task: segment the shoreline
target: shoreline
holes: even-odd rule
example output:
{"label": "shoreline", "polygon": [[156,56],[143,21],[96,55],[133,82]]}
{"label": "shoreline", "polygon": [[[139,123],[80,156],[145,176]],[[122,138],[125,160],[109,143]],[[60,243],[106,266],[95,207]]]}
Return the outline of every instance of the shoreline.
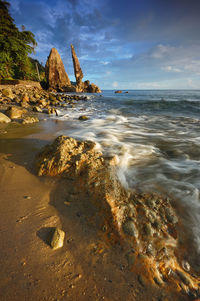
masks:
{"label": "shoreline", "polygon": [[[0,133],[1,142],[0,147],[0,162],[2,178],[0,184],[0,189],[3,201],[1,208],[2,215],[0,227],[2,231],[2,244],[0,252],[2,260],[2,274],[7,276],[2,278],[0,285],[3,293],[2,300],[16,300],[26,298],[33,300],[125,300],[174,300],[192,300],[189,296],[183,295],[175,290],[168,289],[150,282],[141,284],[138,280],[138,274],[128,265],[125,257],[126,253],[121,245],[110,245],[106,240],[103,233],[96,227],[99,217],[91,203],[84,204],[80,197],[68,206],[64,204],[68,190],[65,180],[54,178],[38,178],[35,174],[34,168],[35,156],[41,149],[45,145],[53,140],[58,129],[63,127],[64,123],[48,120],[22,127],[16,124],[0,125],[7,133]],[[53,251],[46,242],[47,230],[56,226],[62,227],[66,234],[64,247],[57,251]]]}

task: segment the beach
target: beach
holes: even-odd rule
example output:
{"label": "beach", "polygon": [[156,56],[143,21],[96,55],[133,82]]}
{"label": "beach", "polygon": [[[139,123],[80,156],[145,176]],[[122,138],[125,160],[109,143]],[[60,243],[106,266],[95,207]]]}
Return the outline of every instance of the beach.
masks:
{"label": "beach", "polygon": [[[189,295],[173,284],[157,284],[145,274],[145,269],[140,267],[143,259],[135,259],[134,264],[127,260],[127,251],[129,246],[120,239],[110,239],[101,226],[104,221],[102,212],[90,201],[90,197],[80,193],[82,190],[76,189],[76,193],[72,192],[72,188],[76,183],[60,176],[54,177],[38,177],[36,169],[36,157],[44,146],[52,143],[56,137],[62,134],[79,139],[82,134],[82,141],[91,140],[91,132],[92,114],[90,108],[94,108],[96,103],[89,99],[69,108],[66,114],[62,113],[62,108],[57,108],[59,116],[53,115],[38,114],[40,122],[34,124],[22,125],[14,122],[0,125],[0,161],[1,221],[0,225],[1,233],[1,244],[0,248],[1,260],[1,300],[119,300],[193,300],[192,289]],[[60,227],[66,234],[63,248],[53,251],[48,242],[48,235],[53,227]],[[109,147],[108,140],[115,142],[117,147],[117,141],[106,135],[106,139],[94,139],[101,151],[104,145],[104,155],[110,155],[111,151]],[[127,174],[123,172],[122,164],[117,170],[120,181],[127,190]],[[82,111],[89,117],[89,121],[78,121]],[[110,124],[108,120],[108,128],[111,135],[111,123],[118,124],[110,118]],[[103,117],[98,121],[104,123],[104,131],[107,126]],[[118,121],[123,122],[122,117],[115,113]],[[116,148],[118,157],[123,159],[124,153],[120,154]],[[134,188],[129,179],[129,188]],[[177,205],[179,214],[182,207]],[[95,116],[95,125],[98,120]],[[135,170],[139,171],[138,165]],[[71,115],[73,110],[75,115]],[[98,136],[103,137],[102,133]]]}

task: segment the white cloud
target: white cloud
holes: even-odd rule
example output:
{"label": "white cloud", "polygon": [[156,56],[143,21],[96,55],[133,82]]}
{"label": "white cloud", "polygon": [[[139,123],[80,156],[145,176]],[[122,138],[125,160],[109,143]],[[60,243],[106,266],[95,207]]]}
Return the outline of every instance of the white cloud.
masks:
{"label": "white cloud", "polygon": [[116,81],[112,83],[112,87],[115,88],[119,87],[118,86],[118,82]]}
{"label": "white cloud", "polygon": [[167,45],[158,44],[160,45],[158,45],[152,50],[151,57],[155,59],[161,59],[169,55],[174,52],[175,48]]}
{"label": "white cloud", "polygon": [[178,68],[176,68],[172,66],[167,66],[160,68],[164,71],[171,72],[177,72],[178,73],[182,71]]}

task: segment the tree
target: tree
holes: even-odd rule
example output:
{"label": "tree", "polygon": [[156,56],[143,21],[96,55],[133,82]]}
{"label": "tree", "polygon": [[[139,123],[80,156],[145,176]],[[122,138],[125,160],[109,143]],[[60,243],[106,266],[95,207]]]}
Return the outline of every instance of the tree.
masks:
{"label": "tree", "polygon": [[10,4],[6,1],[0,0],[0,78],[25,78],[30,71],[30,61],[28,55],[34,51],[34,48],[37,44],[35,40],[34,35],[32,32],[25,30],[24,26],[20,32],[14,23],[14,21],[9,13],[9,8]]}

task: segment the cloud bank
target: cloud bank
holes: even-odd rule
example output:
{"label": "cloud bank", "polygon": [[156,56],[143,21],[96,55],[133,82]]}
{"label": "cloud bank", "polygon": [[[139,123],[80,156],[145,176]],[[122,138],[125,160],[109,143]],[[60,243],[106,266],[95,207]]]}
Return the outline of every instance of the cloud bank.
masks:
{"label": "cloud bank", "polygon": [[34,31],[38,45],[36,49],[36,58],[45,63],[51,47],[56,47],[61,55],[70,78],[74,80],[70,49],[70,43],[74,44],[78,56],[85,76],[103,88],[137,89],[172,88],[199,88],[200,72],[200,43],[199,39],[200,21],[199,15],[200,7],[200,1],[172,0],[165,1],[155,0],[146,0],[136,1],[126,0],[122,1],[106,0],[29,0],[11,0],[11,13],[16,23],[19,27],[23,24],[29,30]]}

